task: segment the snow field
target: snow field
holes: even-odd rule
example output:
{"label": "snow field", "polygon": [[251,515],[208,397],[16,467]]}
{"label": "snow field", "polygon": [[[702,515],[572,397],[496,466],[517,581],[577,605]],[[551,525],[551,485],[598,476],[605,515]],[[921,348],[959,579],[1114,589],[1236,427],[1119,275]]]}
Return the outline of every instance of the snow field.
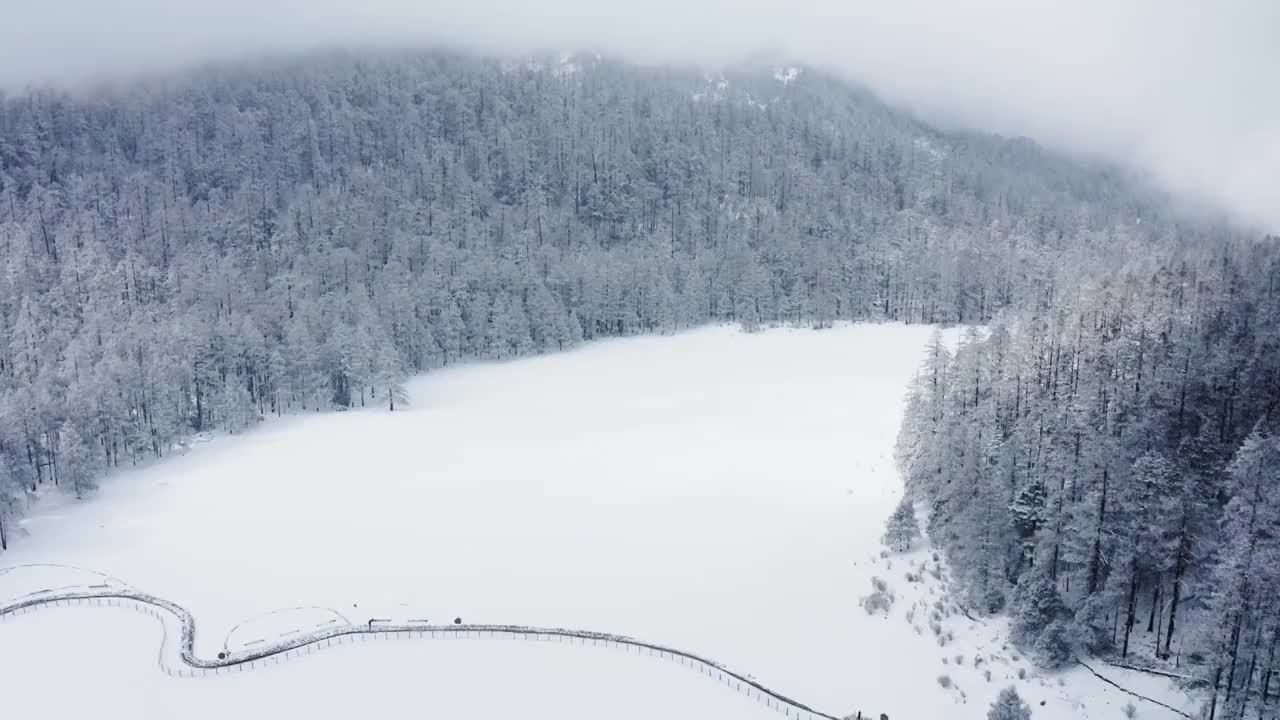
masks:
{"label": "snow field", "polygon": [[[722,326],[671,336],[602,342],[559,355],[444,370],[411,382],[412,409],[299,416],[271,422],[250,433],[197,445],[185,454],[110,478],[93,501],[52,503],[25,523],[30,532],[0,564],[65,563],[102,572],[189,609],[198,624],[197,653],[206,656],[336,618],[527,624],[620,633],[698,653],[827,713],[886,712],[893,718],[981,717],[1002,686],[1015,682],[1039,718],[1120,717],[1121,695],[1080,670],[1042,679],[1002,647],[1000,622],[976,623],[953,612],[938,621],[955,638],[940,648],[923,609],[944,598],[945,568],[909,583],[903,575],[914,563],[932,564],[927,551],[880,558],[880,534],[902,488],[891,458],[904,395],[932,329],[889,324],[844,326],[825,332],[783,328],[750,335]],[[296,717],[492,717],[496,716],[649,718],[772,717],[777,714],[676,664],[563,645],[479,640],[362,644],[248,675],[176,683],[154,669],[160,627],[131,612],[57,610],[0,623],[0,667],[0,675],[30,692],[6,693],[20,710],[55,718],[126,706],[138,717],[223,717],[246,704]],[[897,597],[886,619],[860,607],[874,576],[883,578]],[[58,692],[69,678],[85,692]],[[0,599],[15,594],[0,574]],[[1162,716],[1140,705],[1141,718]],[[973,668],[976,653],[992,660]]]}

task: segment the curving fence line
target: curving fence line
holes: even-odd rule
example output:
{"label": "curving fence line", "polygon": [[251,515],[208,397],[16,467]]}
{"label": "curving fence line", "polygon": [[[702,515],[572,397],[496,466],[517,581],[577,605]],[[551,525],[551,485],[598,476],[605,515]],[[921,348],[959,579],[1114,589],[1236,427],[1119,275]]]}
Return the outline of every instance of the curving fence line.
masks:
{"label": "curving fence line", "polygon": [[793,719],[801,720],[841,720],[838,716],[821,712],[765,686],[747,676],[693,653],[616,634],[558,628],[545,628],[517,625],[435,625],[410,621],[402,624],[335,624],[247,650],[222,652],[214,659],[197,657],[194,648],[196,629],[193,616],[181,605],[128,588],[103,585],[74,591],[44,590],[14,599],[0,608],[0,621],[48,608],[63,607],[103,607],[133,609],[157,620],[165,631],[157,660],[161,670],[172,677],[193,678],[251,671],[339,646],[372,640],[473,638],[505,638],[562,642],[635,651],[682,664]]}

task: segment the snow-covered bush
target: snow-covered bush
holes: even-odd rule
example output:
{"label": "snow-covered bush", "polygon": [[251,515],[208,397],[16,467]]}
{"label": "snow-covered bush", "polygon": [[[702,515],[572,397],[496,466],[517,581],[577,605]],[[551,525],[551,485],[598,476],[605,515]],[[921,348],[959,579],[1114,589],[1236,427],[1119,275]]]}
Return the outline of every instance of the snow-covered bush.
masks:
{"label": "snow-covered bush", "polygon": [[873,592],[861,600],[862,605],[868,614],[883,613],[887,615],[895,599],[886,582],[877,577],[872,577],[871,581],[873,588]]}
{"label": "snow-covered bush", "polygon": [[1009,686],[1003,690],[988,711],[987,720],[1031,720],[1031,711],[1028,705],[1022,700],[1013,686]]}

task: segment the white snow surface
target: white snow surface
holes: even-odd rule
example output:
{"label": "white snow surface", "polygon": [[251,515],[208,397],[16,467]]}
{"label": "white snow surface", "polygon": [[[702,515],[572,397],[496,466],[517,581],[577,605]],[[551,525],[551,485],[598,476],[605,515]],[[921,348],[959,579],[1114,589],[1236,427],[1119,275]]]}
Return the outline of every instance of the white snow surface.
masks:
{"label": "white snow surface", "polygon": [[[413,408],[310,415],[272,421],[249,433],[192,445],[186,453],[108,478],[96,498],[43,504],[24,525],[31,533],[0,559],[0,566],[58,562],[100,572],[188,608],[199,626],[197,653],[205,656],[342,617],[543,625],[625,634],[703,655],[827,713],[887,712],[892,720],[982,716],[1000,688],[1015,683],[1039,720],[1118,717],[1130,699],[1080,670],[1045,676],[1005,648],[1002,621],[974,622],[952,611],[942,623],[955,639],[940,648],[922,608],[908,621],[908,609],[946,597],[945,574],[908,583],[907,570],[935,564],[928,549],[880,558],[882,525],[903,491],[891,455],[907,387],[932,328],[884,324],[746,334],[729,327],[598,343],[557,355],[436,371],[409,384]],[[755,718],[782,716],[686,668],[651,657],[570,645],[494,640],[374,642],[337,649],[244,675],[175,681],[154,667],[161,631],[152,619],[124,610],[57,609],[0,622],[0,694],[15,717],[111,717],[496,718]],[[100,582],[95,573],[41,570],[0,574],[0,602],[36,589]],[[1165,682],[1107,668],[1107,675],[1172,704],[1186,701]],[[897,598],[888,616],[868,614],[859,604],[875,576],[887,580]],[[1177,716],[1138,701],[1143,719]]]}

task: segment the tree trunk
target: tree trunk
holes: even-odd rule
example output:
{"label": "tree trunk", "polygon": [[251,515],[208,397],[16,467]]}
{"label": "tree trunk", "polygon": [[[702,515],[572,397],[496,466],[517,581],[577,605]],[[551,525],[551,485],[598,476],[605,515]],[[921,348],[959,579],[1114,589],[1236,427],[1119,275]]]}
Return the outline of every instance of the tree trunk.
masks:
{"label": "tree trunk", "polygon": [[1100,573],[1101,557],[1101,540],[1106,508],[1106,500],[1109,476],[1108,470],[1104,468],[1103,472],[1102,489],[1100,498],[1096,533],[1089,563],[1087,593],[1091,595],[1097,591]]}
{"label": "tree trunk", "polygon": [[1162,611],[1157,614],[1157,623],[1154,635],[1154,644],[1153,651],[1156,657],[1160,657],[1161,639],[1163,632],[1163,613]]}
{"label": "tree trunk", "polygon": [[1155,621],[1160,600],[1160,588],[1159,577],[1158,577],[1153,589],[1151,605],[1146,632],[1150,633],[1154,631],[1155,625]]}
{"label": "tree trunk", "polygon": [[1218,697],[1218,689],[1221,678],[1222,670],[1219,666],[1215,671],[1213,682],[1213,688],[1207,720],[1215,720]]}
{"label": "tree trunk", "polygon": [[1231,633],[1229,642],[1230,650],[1230,665],[1226,682],[1226,692],[1225,701],[1229,702],[1232,694],[1238,658],[1239,642],[1243,611],[1237,613],[1233,628]]}
{"label": "tree trunk", "polygon": [[1252,684],[1252,679],[1256,663],[1256,650],[1251,656],[1247,671],[1243,679],[1241,687],[1240,706],[1238,717],[1243,719],[1248,706],[1249,694]]}
{"label": "tree trunk", "polygon": [[1269,690],[1276,666],[1275,657],[1277,645],[1277,641],[1280,640],[1280,628],[1276,628],[1273,632],[1271,641],[1268,652],[1268,659],[1266,663],[1266,670],[1260,684],[1260,708],[1265,707],[1269,702]]}
{"label": "tree trunk", "polygon": [[1136,559],[1131,566],[1131,581],[1128,599],[1124,634],[1122,650],[1122,658],[1127,657],[1127,653],[1129,648],[1130,635],[1135,622],[1137,590],[1138,586],[1137,579]]}
{"label": "tree trunk", "polygon": [[1186,568],[1189,550],[1189,534],[1185,531],[1185,522],[1175,566],[1175,574],[1173,580],[1171,603],[1168,625],[1164,650],[1162,657],[1167,660],[1171,651],[1171,644],[1175,631],[1175,627],[1181,592],[1182,578]]}

